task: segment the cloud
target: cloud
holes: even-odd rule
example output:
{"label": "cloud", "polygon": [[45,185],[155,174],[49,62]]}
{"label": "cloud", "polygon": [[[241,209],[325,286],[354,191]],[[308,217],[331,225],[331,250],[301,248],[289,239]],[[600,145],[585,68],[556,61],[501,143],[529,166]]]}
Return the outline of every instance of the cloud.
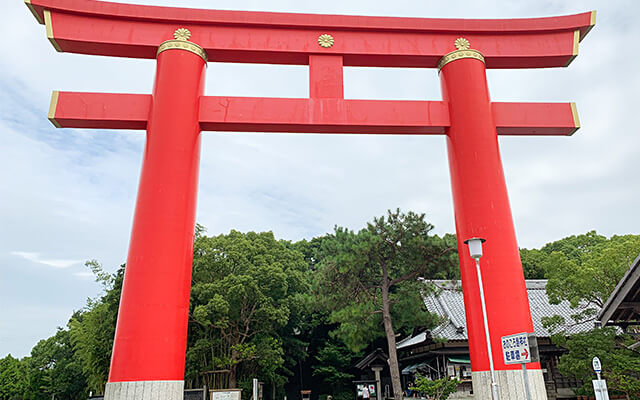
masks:
{"label": "cloud", "polygon": [[94,274],[92,272],[88,271],[81,271],[77,272],[74,272],[73,275],[77,277],[84,278],[93,278],[94,276]]}
{"label": "cloud", "polygon": [[[51,90],[98,92],[151,93],[155,61],[57,53],[46,39],[45,32],[22,2],[6,2],[0,36],[20,37],[21,41],[8,41],[0,59],[0,196],[0,275],[0,337],[0,358],[7,352],[25,355],[34,343],[65,323],[72,311],[103,290],[78,263],[87,258],[98,259],[107,271],[114,271],[126,258],[145,138],[143,132],[56,129],[46,120]],[[626,47],[640,35],[640,25],[632,23],[640,4],[634,1],[522,2],[491,0],[483,2],[422,2],[398,0],[392,2],[280,0],[267,2],[256,0],[118,0],[125,3],[225,9],[369,15],[465,18],[512,18],[571,14],[598,8],[598,24],[580,46],[580,55],[567,69],[491,70],[487,74],[493,101],[576,101],[583,128],[570,138],[532,137],[504,137],[499,142],[520,246],[532,247],[592,229],[606,235],[638,232],[640,213],[636,212],[640,188],[636,174],[640,142],[635,122],[637,94],[640,90],[640,58]],[[445,138],[441,136],[315,135],[204,132],[203,136],[197,218],[212,236],[232,229],[260,231],[272,230],[277,237],[288,240],[306,239],[331,231],[335,224],[357,230],[390,208],[425,212],[439,233],[455,231]],[[206,95],[289,97],[308,97],[308,66],[299,66],[210,63],[207,73]],[[345,98],[440,100],[439,78],[435,69],[344,68]],[[48,307],[45,317],[31,311]],[[14,251],[35,248],[38,252]]]}
{"label": "cloud", "polygon": [[17,256],[21,257],[27,260],[56,268],[65,269],[82,262],[82,260],[56,259],[49,259],[41,258],[39,253],[30,252],[12,251],[11,254]]}

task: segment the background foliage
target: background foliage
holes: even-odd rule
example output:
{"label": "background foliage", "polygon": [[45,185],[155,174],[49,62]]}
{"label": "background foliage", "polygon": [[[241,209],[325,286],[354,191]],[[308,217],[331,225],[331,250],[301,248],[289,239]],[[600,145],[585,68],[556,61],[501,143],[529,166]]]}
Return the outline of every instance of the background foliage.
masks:
{"label": "background foliage", "polygon": [[640,235],[614,235],[609,239],[592,231],[585,234],[567,237],[547,244],[540,249],[521,250],[524,270],[548,279],[546,290],[552,305],[566,300],[574,311],[572,322],[559,315],[543,318],[543,324],[555,333],[552,338],[555,344],[567,350],[560,358],[559,369],[563,375],[576,378],[584,383],[580,390],[580,394],[593,395],[591,359],[596,356],[601,359],[603,366],[603,376],[611,393],[619,393],[635,398],[640,398],[640,353],[629,348],[634,341],[630,334],[635,334],[632,328],[627,332],[611,327],[568,336],[568,328],[575,323],[593,323],[598,310],[602,307],[640,251]]}
{"label": "background foliage", "polygon": [[[335,400],[353,399],[352,381],[356,375],[353,365],[370,349],[385,346],[381,306],[380,261],[387,263],[390,280],[410,276],[389,287],[389,303],[394,332],[409,334],[415,328],[425,328],[436,322],[425,310],[420,298],[426,287],[414,278],[442,279],[458,277],[457,254],[453,251],[442,253],[443,248],[455,247],[455,235],[439,237],[428,234],[433,227],[419,214],[402,214],[397,210],[375,220],[357,232],[338,227],[330,234],[293,243],[275,239],[272,233],[237,232],[209,237],[200,225],[196,231],[187,357],[185,380],[187,387],[209,386],[223,388],[233,383],[230,370],[235,370],[235,384],[250,393],[251,378],[257,377],[266,384],[265,396],[281,398],[285,393],[306,385],[320,395],[332,394]],[[106,273],[96,260],[86,263],[103,287],[103,292],[72,315],[67,325],[34,346],[30,355],[20,359],[8,355],[0,360],[0,400],[13,400],[86,399],[89,393],[102,394],[107,378],[124,272],[124,264],[113,274]],[[538,249],[520,249],[526,278],[548,279],[547,291],[551,302],[567,301],[574,307],[576,320],[588,321],[607,298],[640,250],[640,235],[626,235],[607,238],[593,231],[552,242]],[[554,343],[566,349],[559,366],[561,372],[585,382],[581,393],[591,394],[591,358],[597,355],[603,362],[603,375],[612,391],[640,399],[640,360],[638,352],[630,348],[633,333],[607,328],[570,336],[564,334],[569,321],[550,317],[545,323],[557,332]]]}

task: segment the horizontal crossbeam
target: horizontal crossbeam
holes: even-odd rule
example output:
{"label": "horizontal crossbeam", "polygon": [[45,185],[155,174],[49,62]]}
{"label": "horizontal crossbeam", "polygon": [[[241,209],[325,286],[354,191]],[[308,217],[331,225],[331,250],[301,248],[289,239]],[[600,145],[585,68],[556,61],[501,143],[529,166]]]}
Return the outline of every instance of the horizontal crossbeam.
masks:
{"label": "horizontal crossbeam", "polygon": [[[204,96],[200,102],[200,124],[203,131],[321,133],[386,134],[444,134],[450,125],[448,105],[441,101],[353,100],[339,99],[267,98]],[[57,127],[70,128],[120,129],[145,129],[152,102],[150,95],[64,92],[53,92],[49,118]],[[574,103],[497,103],[492,104],[498,135],[571,135],[580,127]]]}
{"label": "horizontal crossbeam", "polygon": [[[452,42],[462,34],[484,56],[487,68],[525,68],[560,67],[568,65],[578,54],[578,43],[595,24],[595,12],[558,17],[494,20],[375,17],[186,9],[112,3],[92,0],[25,0],[39,22],[45,23],[48,38],[58,51],[109,56],[144,58],[155,58],[158,45],[171,37],[179,26],[191,30],[191,40],[204,48],[212,61],[229,62],[307,65],[310,54],[330,54],[343,56],[345,66],[393,67],[419,67],[434,68],[443,55],[455,49]],[[333,45],[326,48],[318,45],[318,36],[329,33],[334,39]]]}

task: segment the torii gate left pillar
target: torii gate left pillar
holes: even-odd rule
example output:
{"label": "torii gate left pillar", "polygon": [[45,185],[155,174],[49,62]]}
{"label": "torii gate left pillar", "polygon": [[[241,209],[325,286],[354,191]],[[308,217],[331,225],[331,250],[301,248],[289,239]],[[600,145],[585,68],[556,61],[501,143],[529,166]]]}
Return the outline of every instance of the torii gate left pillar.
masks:
{"label": "torii gate left pillar", "polygon": [[[333,16],[181,9],[120,4],[85,0],[24,0],[39,21],[46,25],[47,37],[58,51],[114,56],[158,59],[153,95],[136,95],[54,92],[49,117],[57,127],[147,130],[147,139],[121,301],[106,399],[182,399],[187,323],[201,130],[378,134],[447,134],[447,139],[475,397],[489,399],[488,360],[475,273],[462,241],[474,235],[488,239],[482,262],[490,335],[502,400],[521,400],[525,394],[518,368],[503,363],[500,350],[500,337],[533,329],[498,147],[497,135],[570,135],[579,127],[574,103],[491,103],[484,68],[534,68],[567,66],[577,55],[578,43],[595,24],[594,12],[560,17],[513,20],[459,20]],[[218,97],[202,96],[207,55],[218,61],[309,65],[310,99]],[[405,101],[349,100],[343,99],[342,66],[439,68],[444,101]],[[533,399],[547,399],[539,363],[530,364]]]}
{"label": "torii gate left pillar", "polygon": [[193,251],[193,241],[200,153],[200,131],[198,107],[200,98],[203,94],[206,63],[206,53],[198,46],[185,40],[170,40],[162,44],[158,51],[157,68],[147,129],[146,143],[136,206],[114,343],[109,379],[105,392],[105,399],[182,398]]}

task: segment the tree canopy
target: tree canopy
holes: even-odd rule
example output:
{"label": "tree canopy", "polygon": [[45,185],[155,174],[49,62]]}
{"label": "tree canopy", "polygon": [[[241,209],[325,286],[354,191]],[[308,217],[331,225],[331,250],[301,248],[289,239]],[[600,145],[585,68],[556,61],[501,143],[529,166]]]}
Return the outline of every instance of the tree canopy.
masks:
{"label": "tree canopy", "polygon": [[[423,214],[394,210],[356,231],[336,226],[332,233],[294,243],[276,239],[271,232],[231,232],[222,235],[206,236],[204,228],[198,225],[196,229],[185,376],[186,388],[201,387],[205,383],[212,388],[242,387],[245,399],[250,395],[251,378],[257,377],[269,386],[266,398],[282,398],[285,388],[292,395],[304,385],[320,394],[332,394],[336,400],[353,399],[354,364],[368,351],[386,342],[390,358],[394,396],[401,396],[395,338],[398,333],[409,335],[417,328],[429,328],[440,321],[426,311],[422,297],[431,288],[420,279],[457,279],[459,274],[455,235],[437,236]],[[19,359],[8,355],[0,361],[0,400],[47,400],[51,398],[84,399],[89,392],[101,394],[107,380],[125,265],[112,274],[105,272],[96,260],[86,263],[104,290],[72,315],[67,325],[52,336],[37,343],[29,356]],[[607,238],[593,231],[552,242],[538,249],[520,249],[526,278],[548,278],[547,292],[552,303],[567,301],[574,308],[577,321],[588,321],[602,305],[640,250],[640,235],[626,235]],[[564,329],[569,322],[559,317],[545,319],[546,325],[557,333],[553,340],[567,351],[560,359],[560,372],[586,382],[581,393],[590,394],[591,357],[598,356],[603,362],[603,374],[612,390],[631,397],[640,395],[640,365],[637,351],[631,348],[632,338],[620,331],[608,328],[566,337]],[[423,393],[444,398],[454,385],[449,382],[425,382]]]}
{"label": "tree canopy", "polygon": [[[539,249],[521,249],[524,270],[539,278],[544,276],[548,279],[546,290],[552,305],[566,300],[575,311],[574,319],[581,321],[593,320],[597,312],[605,302],[640,251],[640,235],[614,235],[610,239],[591,231],[584,234],[570,236],[547,244]],[[546,319],[550,327],[560,329],[565,322],[562,318]]]}
{"label": "tree canopy", "polygon": [[358,232],[339,227],[334,228],[334,233],[323,237],[317,256],[319,261],[315,283],[319,299],[330,312],[329,322],[339,325],[333,334],[340,338],[353,350],[361,350],[377,338],[384,335],[387,341],[394,397],[401,400],[402,394],[395,340],[396,331],[407,332],[418,326],[422,327],[432,325],[435,319],[427,311],[421,296],[428,287],[417,279],[424,276],[432,278],[454,278],[456,268],[447,254],[453,250],[453,243],[448,243],[449,238],[442,238],[431,234],[433,226],[425,220],[425,215],[409,212],[405,214],[396,210],[374,220]]}
{"label": "tree canopy", "polygon": [[271,232],[260,233],[231,231],[228,235],[219,235],[214,237],[198,236],[195,243],[193,277],[191,301],[190,348],[188,358],[191,363],[191,373],[197,371],[229,370],[229,387],[237,387],[237,371],[240,364],[245,368],[259,369],[262,376],[272,382],[281,381],[278,370],[284,363],[282,341],[278,331],[286,327],[291,333],[295,329],[299,314],[304,310],[304,295],[308,290],[308,268],[301,253],[291,248],[287,243],[276,241]]}
{"label": "tree canopy", "polygon": [[124,269],[124,264],[113,274],[106,273],[97,261],[93,260],[85,263],[93,272],[98,282],[103,285],[104,294],[96,299],[89,299],[84,309],[74,314],[69,322],[69,332],[74,348],[82,366],[89,390],[95,393],[102,393],[108,378],[111,354],[115,332],[120,296],[122,288]]}
{"label": "tree canopy", "polygon": [[4,358],[0,360],[0,399],[7,400],[20,400],[24,398],[25,394],[25,389],[29,386],[29,381],[25,363],[21,363],[21,361],[13,357],[9,354]]}
{"label": "tree canopy", "polygon": [[[640,252],[640,235],[614,235],[609,239],[592,231],[584,234],[571,236],[547,244],[540,249],[536,249],[521,251],[524,268],[537,273],[543,272],[548,279],[546,290],[552,305],[566,300],[575,311],[571,318],[578,322],[594,321],[595,317],[633,261]],[[603,377],[607,380],[609,389],[613,392],[621,393],[634,398],[640,395],[640,354],[629,347],[634,340],[619,329],[610,327],[567,336],[566,329],[572,323],[561,316],[557,315],[543,319],[543,324],[556,333],[552,338],[555,344],[568,350],[560,357],[559,368],[562,375],[574,377],[585,384],[579,390],[581,394],[593,394],[591,380],[593,375],[591,360],[596,356],[601,359],[603,366]]]}
{"label": "tree canopy", "polygon": [[607,381],[607,385],[610,391],[619,393],[629,396],[628,398],[640,398],[640,353],[630,348],[635,341],[631,336],[621,334],[613,327],[606,327],[588,332],[576,334],[569,337],[558,335],[554,338],[555,343],[567,349],[567,353],[561,356],[558,367],[561,373],[566,376],[572,376],[583,382],[578,394],[593,395],[593,388],[591,382],[594,374],[591,364],[593,357],[598,357],[602,364],[602,375]]}

